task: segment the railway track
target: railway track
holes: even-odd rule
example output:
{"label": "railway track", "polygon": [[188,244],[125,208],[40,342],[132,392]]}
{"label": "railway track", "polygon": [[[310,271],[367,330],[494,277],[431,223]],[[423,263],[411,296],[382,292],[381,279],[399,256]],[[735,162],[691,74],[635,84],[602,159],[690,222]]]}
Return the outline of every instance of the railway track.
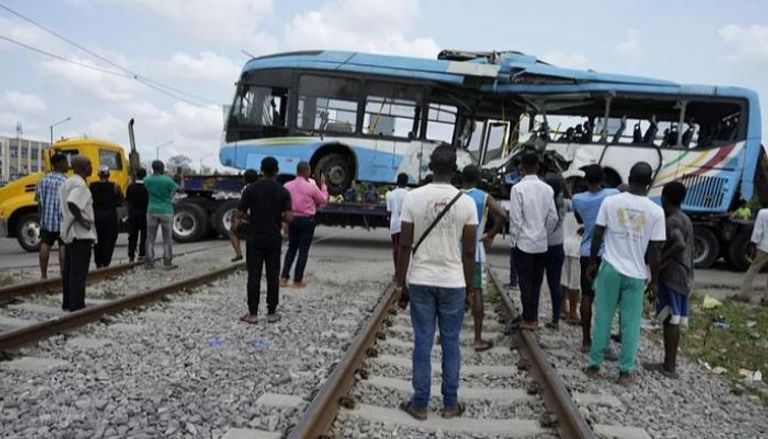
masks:
{"label": "railway track", "polygon": [[[62,280],[60,276],[51,278],[16,284],[0,288],[0,305],[6,304],[16,299],[26,296],[38,294],[48,294],[60,291]],[[118,276],[142,265],[141,261],[130,263],[119,264],[104,268],[101,268],[89,271],[86,282],[88,284]],[[210,250],[212,248],[227,247],[224,245],[196,249],[178,253],[174,257],[181,257]],[[156,261],[162,260],[162,257],[157,257]]]}
{"label": "railway track", "polygon": [[[21,301],[21,297],[29,299],[31,295],[48,292],[62,282],[60,278],[18,285],[13,288],[6,288],[4,292],[7,301],[4,310],[29,314],[44,315],[49,318],[41,321],[23,319],[0,315],[0,328],[4,329],[0,334],[0,351],[9,351],[35,342],[60,333],[69,331],[98,320],[107,315],[142,306],[160,299],[169,294],[194,288],[209,283],[246,265],[241,262],[216,268],[204,273],[163,282],[158,286],[136,293],[127,294],[106,300],[86,299],[87,308],[74,312],[65,313],[56,307],[49,305],[52,301],[41,295],[36,296],[37,300]],[[126,273],[138,264],[133,263],[89,272],[89,282],[101,281]],[[204,251],[200,249],[177,255],[187,255]]]}
{"label": "railway track", "polygon": [[[445,420],[432,410],[427,421],[417,421],[397,409],[397,404],[411,395],[410,379],[412,336],[409,317],[396,309],[394,286],[390,284],[370,318],[352,341],[346,353],[314,396],[301,417],[289,434],[289,438],[364,437],[373,432],[387,436],[416,437],[438,431],[451,437],[546,437],[589,438],[596,437],[557,373],[553,370],[531,333],[504,334],[505,323],[515,315],[515,307],[491,274],[492,282],[500,299],[487,313],[485,328],[486,336],[494,339],[495,347],[483,353],[475,353],[471,348],[472,318],[467,315],[461,337],[462,353],[462,380],[458,398],[467,403],[467,410],[463,417]],[[439,376],[439,348],[437,344],[433,352],[433,377]],[[433,380],[433,400],[430,405],[433,409],[440,394],[438,380]],[[588,400],[589,395],[578,395]]]}

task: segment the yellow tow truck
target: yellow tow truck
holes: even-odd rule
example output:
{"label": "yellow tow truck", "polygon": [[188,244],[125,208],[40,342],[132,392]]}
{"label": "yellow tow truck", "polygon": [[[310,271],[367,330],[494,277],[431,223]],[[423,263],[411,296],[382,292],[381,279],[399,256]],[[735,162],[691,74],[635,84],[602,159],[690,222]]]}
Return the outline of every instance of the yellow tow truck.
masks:
{"label": "yellow tow truck", "polygon": [[[28,175],[7,184],[0,189],[0,237],[16,238],[21,246],[27,251],[33,252],[38,250],[40,245],[40,231],[38,205],[34,198],[37,185],[51,168],[50,159],[53,154],[58,153],[64,154],[70,158],[75,155],[84,155],[90,159],[94,170],[93,174],[87,179],[88,183],[97,180],[96,170],[101,166],[107,165],[110,170],[110,181],[118,184],[124,194],[130,180],[129,164],[123,147],[117,144],[103,140],[91,138],[74,138],[57,141],[44,155],[44,171]],[[73,175],[71,169],[66,176]]]}

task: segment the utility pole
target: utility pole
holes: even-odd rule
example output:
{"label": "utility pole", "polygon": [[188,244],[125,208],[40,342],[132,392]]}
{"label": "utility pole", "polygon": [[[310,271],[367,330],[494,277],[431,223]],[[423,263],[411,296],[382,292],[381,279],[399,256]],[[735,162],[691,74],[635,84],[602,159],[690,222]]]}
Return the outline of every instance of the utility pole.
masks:
{"label": "utility pole", "polygon": [[169,140],[169,141],[163,143],[156,146],[155,145],[156,155],[155,160],[159,160],[159,149],[163,147],[171,144],[175,142],[173,140]]}
{"label": "utility pole", "polygon": [[64,123],[71,120],[71,119],[70,115],[64,119],[57,122],[51,125],[50,126],[50,145],[48,146],[52,146],[54,137],[53,136],[53,129],[54,127]]}

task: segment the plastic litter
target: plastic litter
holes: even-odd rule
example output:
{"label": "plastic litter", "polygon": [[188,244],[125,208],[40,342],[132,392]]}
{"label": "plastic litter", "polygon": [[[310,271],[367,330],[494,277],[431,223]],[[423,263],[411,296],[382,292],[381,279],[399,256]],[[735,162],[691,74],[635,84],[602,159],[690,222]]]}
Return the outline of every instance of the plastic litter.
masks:
{"label": "plastic litter", "polygon": [[270,343],[268,339],[262,338],[259,338],[248,341],[248,345],[249,345],[255,348],[260,349],[268,349],[270,345]]}
{"label": "plastic litter", "polygon": [[719,375],[723,374],[727,372],[727,369],[719,366],[712,369],[712,373]]}
{"label": "plastic litter", "polygon": [[702,308],[707,309],[711,309],[722,305],[722,302],[708,295],[705,295],[705,296],[702,303]]}
{"label": "plastic litter", "polygon": [[212,348],[217,348],[222,346],[222,341],[217,337],[213,337],[208,340],[208,346]]}
{"label": "plastic litter", "polygon": [[729,328],[729,324],[726,322],[725,318],[721,315],[717,315],[713,317],[712,322],[712,326],[716,329],[722,331],[726,330]]}
{"label": "plastic litter", "polygon": [[761,382],[762,380],[762,375],[761,371],[757,370],[758,371],[752,371],[744,369],[740,369],[739,374],[744,377],[744,382],[749,385]]}

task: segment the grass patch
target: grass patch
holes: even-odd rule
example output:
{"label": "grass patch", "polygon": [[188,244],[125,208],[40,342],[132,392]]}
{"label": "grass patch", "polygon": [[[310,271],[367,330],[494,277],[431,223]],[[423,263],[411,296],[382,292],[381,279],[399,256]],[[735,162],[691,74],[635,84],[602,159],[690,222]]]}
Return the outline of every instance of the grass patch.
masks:
{"label": "grass patch", "polygon": [[6,274],[0,274],[0,287],[7,286],[11,285],[15,283],[14,279],[10,276]]}
{"label": "grass patch", "polygon": [[[727,300],[723,301],[721,306],[709,309],[702,308],[703,297],[693,296],[691,302],[691,310],[688,329],[682,337],[681,348],[687,355],[705,361],[712,367],[722,367],[727,370],[723,375],[735,384],[744,382],[744,377],[738,373],[741,368],[752,371],[759,370],[764,374],[764,383],[768,378],[768,308],[743,304]],[[768,394],[765,383],[756,385],[755,392],[764,402],[768,404]],[[729,326],[725,329],[718,329],[712,322],[717,319],[721,319]]]}

